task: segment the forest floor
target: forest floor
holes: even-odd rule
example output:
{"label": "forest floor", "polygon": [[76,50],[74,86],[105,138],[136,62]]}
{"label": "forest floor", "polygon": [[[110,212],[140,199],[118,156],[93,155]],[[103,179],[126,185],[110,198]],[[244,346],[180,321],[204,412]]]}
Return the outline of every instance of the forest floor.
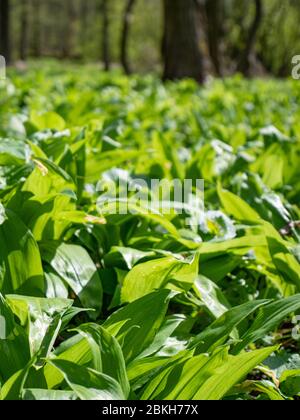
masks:
{"label": "forest floor", "polygon": [[154,75],[126,77],[119,72],[101,73],[96,66],[74,66],[50,63],[34,65],[28,69],[10,69],[8,78],[0,87],[0,371],[1,399],[172,399],[176,400],[243,399],[297,399],[300,394],[299,326],[300,322],[300,164],[300,83],[295,81],[227,79],[209,81],[202,87],[190,80],[164,84]]}

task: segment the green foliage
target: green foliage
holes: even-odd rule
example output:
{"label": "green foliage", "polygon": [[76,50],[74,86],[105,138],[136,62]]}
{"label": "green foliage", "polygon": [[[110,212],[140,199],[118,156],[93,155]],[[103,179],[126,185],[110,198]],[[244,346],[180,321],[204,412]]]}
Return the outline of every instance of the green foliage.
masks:
{"label": "green foliage", "polygon": [[[154,77],[125,77],[117,73],[103,74],[94,68],[71,67],[63,70],[53,63],[21,74],[14,72],[1,91],[0,162],[0,392],[1,400],[152,399],[261,399],[280,400],[297,398],[300,394],[299,341],[292,320],[300,313],[299,225],[300,85],[291,81],[245,81],[239,78],[210,82],[202,89],[189,80],[164,85]],[[161,191],[150,189],[150,179],[164,179],[173,194],[173,178],[205,181],[205,202],[193,189],[186,203],[177,198],[175,209],[166,214],[163,207],[150,211],[147,198],[161,199]],[[121,194],[124,185],[130,186],[132,196],[138,191],[137,178],[144,178],[143,197],[137,204],[112,197],[114,188]],[[122,214],[118,210],[126,208],[132,211]]]}

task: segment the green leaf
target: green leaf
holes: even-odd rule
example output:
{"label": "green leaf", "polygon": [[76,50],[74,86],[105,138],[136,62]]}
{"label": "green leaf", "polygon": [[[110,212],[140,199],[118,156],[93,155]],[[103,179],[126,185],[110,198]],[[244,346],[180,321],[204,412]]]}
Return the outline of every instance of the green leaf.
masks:
{"label": "green leaf", "polygon": [[225,396],[235,384],[239,383],[250,372],[278,348],[276,346],[241,354],[237,356],[229,356],[227,362],[211,376],[207,380],[194,396],[193,399],[198,400],[219,400]]}
{"label": "green leaf", "polygon": [[238,393],[249,393],[258,392],[265,395],[272,401],[280,401],[285,400],[285,399],[280,392],[272,382],[266,380],[263,380],[259,381],[246,381],[242,384],[241,385],[236,387]]}
{"label": "green leaf", "polygon": [[287,395],[292,397],[300,395],[300,369],[296,370],[287,370],[281,375],[280,380],[280,386],[283,392]]}
{"label": "green leaf", "polygon": [[180,358],[176,358],[160,371],[149,383],[146,387],[141,397],[142,400],[152,399],[159,400],[219,400],[223,398],[227,392],[273,352],[277,349],[274,347],[234,356],[228,355],[228,349],[224,348],[217,351],[212,355],[202,354],[191,358],[187,352],[185,356]]}
{"label": "green leaf", "polygon": [[125,268],[130,270],[141,260],[145,258],[154,256],[154,252],[146,252],[131,248],[125,247],[112,247],[109,253],[105,255],[104,259],[106,267],[111,267],[122,266],[119,268]]}
{"label": "green leaf", "polygon": [[6,298],[8,304],[13,312],[19,319],[22,326],[28,330],[28,335],[32,357],[40,350],[42,343],[44,347],[44,358],[50,350],[51,350],[59,330],[60,325],[59,323],[67,310],[71,308],[73,301],[65,299],[53,299],[37,298],[14,295],[7,295]]}
{"label": "green leaf", "polygon": [[0,293],[0,352],[1,356],[0,373],[1,380],[8,380],[14,373],[23,369],[30,359],[30,351],[28,338],[24,329],[15,321],[14,314],[6,301]]}
{"label": "green leaf", "polygon": [[33,112],[30,117],[30,122],[39,130],[54,129],[58,131],[61,131],[65,129],[66,124],[64,120],[61,116],[54,112],[39,113]]}
{"label": "green leaf", "polygon": [[120,386],[116,380],[102,373],[96,371],[92,369],[79,366],[74,363],[67,361],[56,359],[48,361],[63,374],[64,378],[70,387],[78,397],[80,400],[124,400],[125,397]]}
{"label": "green leaf", "polygon": [[[186,320],[185,316],[181,315],[173,315],[168,317],[167,317],[156,335],[154,340],[138,357],[138,359],[142,359],[148,357],[157,353],[161,353],[164,349],[164,347],[168,345],[168,340],[172,335],[177,328]],[[178,347],[176,342],[175,345],[177,347],[176,351],[178,352],[181,350],[179,346]]]}
{"label": "green leaf", "polygon": [[191,341],[189,348],[197,348],[197,353],[203,353],[216,347],[223,344],[226,340],[235,327],[236,327],[245,319],[259,308],[269,303],[269,300],[260,300],[256,301],[248,302],[242,305],[233,308],[224,313],[222,316],[215,321],[201,333],[194,337]]}
{"label": "green leaf", "polygon": [[236,195],[229,191],[223,190],[219,184],[218,186],[218,194],[222,205],[224,209],[229,215],[234,216],[236,220],[247,222],[252,222],[256,223],[261,221],[259,214],[254,210],[253,210],[251,206],[242,199]]}
{"label": "green leaf", "polygon": [[103,327],[114,336],[117,338],[122,348],[125,360],[128,363],[134,359],[147,348],[153,341],[164,320],[169,301],[174,294],[168,290],[160,290],[147,295],[139,299],[119,310],[115,312],[104,322]]}
{"label": "green leaf", "polygon": [[166,232],[178,238],[179,236],[178,230],[176,228],[173,223],[168,220],[165,216],[154,209],[147,207],[147,203],[141,203],[141,205],[137,205],[134,201],[132,203],[129,199],[122,201],[114,199],[98,207],[98,209],[102,215],[106,217],[108,221],[116,223],[118,222],[121,223],[129,219],[138,217],[145,220],[154,225],[158,225],[162,227]]}
{"label": "green leaf", "polygon": [[[58,359],[70,361],[79,366],[87,365],[91,364],[93,359],[93,355],[89,343],[78,334],[78,335],[71,339],[64,342],[62,346],[64,348],[59,348],[60,353],[56,350],[55,354],[56,354]],[[43,375],[48,388],[51,389],[58,387],[63,381],[64,377],[62,373],[58,370],[53,367],[54,366],[47,362],[43,370]]]}
{"label": "green leaf", "polygon": [[285,242],[271,224],[265,222],[264,228],[266,235],[268,245],[272,260],[278,272],[287,283],[294,284],[297,288],[298,291],[300,291],[300,265],[296,259],[289,250]]}
{"label": "green leaf", "polygon": [[39,249],[32,234],[18,217],[8,209],[6,212],[6,220],[0,226],[0,241],[2,245],[0,249],[0,289],[4,294],[17,292],[21,294],[41,296],[44,291],[44,278]]}
{"label": "green leaf", "polygon": [[197,295],[209,311],[215,318],[219,318],[221,316],[230,309],[230,305],[220,288],[213,282],[204,276],[200,275],[199,276],[194,285],[194,289]]}
{"label": "green leaf", "polygon": [[8,139],[0,138],[0,166],[21,165],[25,163],[26,159],[26,151],[25,147],[26,147],[24,142],[18,141],[12,139]]}
{"label": "green leaf", "polygon": [[91,258],[85,249],[77,245],[67,244],[63,243],[61,244],[54,242],[47,242],[40,245],[43,260],[47,262],[52,268],[71,288],[78,297],[84,308],[90,308],[96,311],[89,316],[95,319],[97,318],[101,311],[103,294],[102,285],[97,269]]}
{"label": "green leaf", "polygon": [[62,391],[58,390],[54,390],[34,389],[24,389],[24,390],[22,394],[22,400],[35,400],[40,401],[47,400],[52,401],[59,400],[57,401],[70,400],[76,400],[77,398],[76,394],[72,391],[68,391],[66,390]]}
{"label": "green leaf", "polygon": [[[162,290],[146,296],[113,313],[113,315],[106,320],[102,326],[112,335],[116,337],[121,346],[125,361],[128,365],[130,363],[152,343],[163,324],[169,301],[173,295],[172,291]],[[93,353],[89,342],[78,334],[78,335],[69,340],[65,341],[56,352],[57,357],[62,360],[71,361],[79,365],[88,365],[92,366],[93,360]],[[61,383],[63,379],[62,375],[48,363],[45,367],[43,371],[45,379],[49,388],[57,387]]]}
{"label": "green leaf", "polygon": [[95,324],[85,324],[75,329],[89,342],[93,356],[93,364],[94,369],[115,379],[120,385],[123,391],[123,393],[127,398],[129,395],[130,389],[126,371],[125,363],[121,348],[116,339],[103,328]]}
{"label": "green leaf", "polygon": [[89,182],[95,182],[99,180],[101,173],[113,167],[117,167],[124,162],[138,158],[141,152],[137,150],[114,150],[97,154],[93,153],[88,153],[86,167],[86,177]]}
{"label": "green leaf", "polygon": [[62,169],[49,160],[41,158],[36,158],[34,162],[36,166],[32,172],[27,178],[22,188],[23,192],[31,193],[36,201],[41,198],[48,197],[51,195],[55,196],[60,193],[63,193],[73,198],[77,198],[74,192],[76,188],[72,178]]}
{"label": "green leaf", "polygon": [[125,278],[121,293],[122,301],[125,302],[131,302],[157,289],[164,288],[168,288],[180,291],[188,291],[192,286],[196,278],[198,273],[199,255],[197,254],[191,261],[179,260],[173,257],[167,257],[146,262],[139,264],[133,268]]}
{"label": "green leaf", "polygon": [[0,391],[0,400],[19,400],[21,397],[29,372],[30,369],[34,360],[32,360],[22,369],[17,372],[8,379],[3,386]]}
{"label": "green leaf", "polygon": [[245,333],[241,339],[241,342],[236,345],[234,349],[234,354],[238,353],[243,349],[250,343],[253,343],[265,336],[275,328],[291,314],[296,311],[300,310],[300,294],[294,296],[271,303],[264,307],[260,309],[259,313],[249,330]]}

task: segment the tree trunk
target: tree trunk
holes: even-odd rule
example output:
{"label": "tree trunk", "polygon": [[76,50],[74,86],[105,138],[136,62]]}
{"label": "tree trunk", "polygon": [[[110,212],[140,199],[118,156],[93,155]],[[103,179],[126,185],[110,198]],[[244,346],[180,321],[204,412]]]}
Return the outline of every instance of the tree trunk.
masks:
{"label": "tree trunk", "polygon": [[164,69],[163,80],[174,80],[188,77],[193,78],[202,84],[204,78],[202,54],[200,50],[196,16],[197,16],[197,4],[195,0],[164,0],[164,32],[162,49],[164,62]]}
{"label": "tree trunk", "polygon": [[102,0],[102,58],[104,65],[104,67],[105,71],[109,71],[111,66],[110,57],[109,33],[109,22],[108,5],[108,1],[106,0]]}
{"label": "tree trunk", "polygon": [[84,56],[85,51],[87,43],[87,31],[89,15],[89,7],[87,0],[81,0],[80,9],[80,22],[81,28],[80,32],[81,36],[81,47],[83,52],[82,55]]}
{"label": "tree trunk", "polygon": [[219,48],[222,23],[221,16],[221,8],[219,0],[205,0],[205,11],[207,23],[207,33],[209,52],[212,63],[217,76],[222,76],[222,71],[220,61],[220,53]]}
{"label": "tree trunk", "polygon": [[7,64],[11,63],[10,62],[11,57],[10,52],[10,4],[9,0],[0,0],[0,55],[4,56]]}
{"label": "tree trunk", "polygon": [[35,57],[40,57],[41,55],[41,4],[40,0],[33,0],[32,5],[33,10],[30,12],[32,13],[34,17],[33,28],[32,49],[33,55]]}
{"label": "tree trunk", "polygon": [[251,54],[252,54],[256,39],[256,36],[261,24],[263,16],[263,4],[262,0],[255,0],[255,16],[253,22],[249,31],[245,46],[240,58],[237,68],[237,70],[243,74],[248,77],[251,73],[250,64]]}
{"label": "tree trunk", "polygon": [[121,63],[126,74],[130,74],[131,72],[131,68],[128,56],[128,48],[129,40],[130,26],[132,18],[132,15],[133,9],[135,5],[136,0],[128,0],[127,3],[124,13],[123,18],[123,24],[121,40]]}
{"label": "tree trunk", "polygon": [[21,18],[20,37],[19,53],[21,61],[25,61],[27,57],[27,52],[28,32],[28,0],[22,0]]}
{"label": "tree trunk", "polygon": [[62,42],[61,57],[64,59],[74,58],[75,34],[75,26],[77,17],[76,6],[74,0],[64,0],[63,5],[64,5],[63,14]]}

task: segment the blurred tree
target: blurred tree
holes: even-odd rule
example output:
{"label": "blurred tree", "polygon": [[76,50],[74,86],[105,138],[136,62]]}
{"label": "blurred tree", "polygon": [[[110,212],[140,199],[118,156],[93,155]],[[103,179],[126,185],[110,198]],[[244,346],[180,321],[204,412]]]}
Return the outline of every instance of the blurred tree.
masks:
{"label": "blurred tree", "polygon": [[251,72],[251,54],[253,53],[253,49],[255,45],[256,39],[257,34],[263,19],[263,0],[254,0],[255,4],[255,15],[252,24],[250,28],[247,32],[247,36],[244,47],[240,55],[237,67],[237,70],[242,73],[246,76],[249,76]]}
{"label": "blurred tree", "polygon": [[[300,0],[138,0],[0,0],[0,53],[10,60],[19,58],[23,61],[27,57],[45,57],[68,58],[92,61],[103,60],[105,69],[109,69],[112,63],[121,63],[128,74],[133,68],[138,72],[160,71],[164,66],[164,78],[178,78],[189,76],[201,81],[204,71],[218,76],[233,74],[237,69],[247,76],[269,74],[285,77],[291,73],[291,58],[300,52]],[[163,46],[163,60],[161,60],[159,45]],[[131,19],[134,10],[135,20]],[[163,43],[160,44],[163,33]]]}
{"label": "blurred tree", "polygon": [[130,74],[131,72],[131,68],[128,55],[128,44],[129,40],[130,26],[132,19],[133,8],[134,8],[136,0],[127,0],[127,3],[124,11],[123,18],[123,22],[121,38],[121,63],[126,74]]}
{"label": "blurred tree", "polygon": [[41,41],[41,1],[39,0],[32,0],[31,5],[31,12],[34,18],[33,20],[32,37],[32,52],[34,57],[40,57],[42,52]]}
{"label": "blurred tree", "polygon": [[[83,52],[85,52],[85,48],[87,44],[88,39],[87,39],[89,19],[89,3],[85,0],[81,0],[80,5],[80,15],[81,19],[80,21],[81,25],[80,32],[80,39],[83,50]],[[103,1],[105,0],[100,0]]]}
{"label": "blurred tree", "polygon": [[268,72],[280,77],[286,77],[290,75],[291,71],[291,59],[294,55],[298,55],[300,50],[300,27],[299,23],[300,17],[300,4],[299,0],[287,0],[283,3],[278,0],[269,0],[265,5],[264,21],[258,39],[258,55],[260,60]]}
{"label": "blurred tree", "polygon": [[187,77],[193,78],[201,83],[204,79],[202,54],[200,50],[199,35],[197,24],[197,4],[196,0],[163,0],[164,12],[164,32],[162,44],[162,52],[164,64],[163,80],[168,80],[181,79]]}
{"label": "blurred tree", "polygon": [[222,71],[220,59],[220,39],[222,32],[222,7],[219,0],[205,0],[206,29],[207,35],[209,52],[210,58],[213,64],[215,72],[217,76],[222,76]]}
{"label": "blurred tree", "polygon": [[4,56],[8,65],[10,62],[11,57],[10,44],[10,4],[9,0],[0,0],[0,54]]}
{"label": "blurred tree", "polygon": [[102,14],[102,58],[104,65],[104,67],[105,71],[109,71],[111,66],[110,59],[110,48],[109,27],[109,18],[108,5],[108,1],[106,0],[102,0],[102,6],[101,4]]}
{"label": "blurred tree", "polygon": [[77,18],[77,12],[76,5],[74,0],[64,0],[64,16],[63,35],[61,41],[62,46],[61,53],[63,58],[77,58],[74,53],[75,33],[75,25]]}
{"label": "blurred tree", "polygon": [[27,57],[28,39],[28,0],[21,0],[21,14],[20,35],[20,43],[19,48],[20,48],[19,52],[19,56],[22,61],[25,61]]}

